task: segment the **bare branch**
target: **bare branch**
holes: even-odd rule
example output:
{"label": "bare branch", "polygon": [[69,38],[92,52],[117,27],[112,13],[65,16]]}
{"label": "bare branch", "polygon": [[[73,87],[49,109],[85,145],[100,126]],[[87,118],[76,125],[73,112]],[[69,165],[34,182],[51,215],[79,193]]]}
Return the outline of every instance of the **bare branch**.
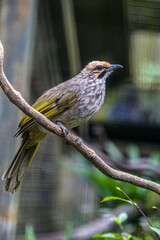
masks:
{"label": "bare branch", "polygon": [[[116,180],[120,180],[121,181],[130,183],[140,187],[148,189],[160,195],[160,184],[135,176],[131,174],[116,170],[107,165],[94,151],[85,144],[83,142],[81,145],[77,145],[76,140],[76,136],[69,132],[69,134],[65,137],[65,141],[76,149],[97,168],[103,173],[107,176]],[[3,64],[4,52],[3,47],[1,41],[0,44],[0,85],[3,90],[12,103],[16,105],[22,111],[40,124],[46,129],[51,132],[54,133],[63,138],[62,133],[60,127],[53,123],[49,120],[43,115],[34,109],[22,98],[21,94],[14,89],[9,82],[6,77],[3,70]]]}
{"label": "bare branch", "polygon": [[[103,159],[103,161],[111,167],[123,171],[128,172],[132,174],[140,175],[144,177],[148,177],[154,179],[159,179],[160,177],[160,164],[159,164],[156,166],[154,166],[152,159],[144,157],[137,159],[135,159],[135,164],[131,164],[127,158],[125,162],[119,162],[113,159],[113,158],[102,151],[93,146],[88,144],[88,146],[94,150],[99,157]],[[83,142],[87,144],[85,141]]]}

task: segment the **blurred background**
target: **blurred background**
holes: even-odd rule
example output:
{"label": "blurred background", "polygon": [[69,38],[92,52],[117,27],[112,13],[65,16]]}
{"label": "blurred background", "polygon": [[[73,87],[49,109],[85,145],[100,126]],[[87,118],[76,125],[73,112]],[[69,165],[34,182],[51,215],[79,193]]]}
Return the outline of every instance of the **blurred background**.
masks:
{"label": "blurred background", "polygon": [[[160,183],[160,113],[159,109],[160,95],[160,2],[156,0],[67,0],[0,0],[0,35],[5,51],[5,73],[11,83],[31,105],[46,90],[76,75],[90,60],[103,60],[123,65],[125,69],[114,72],[106,84],[106,100],[100,112],[90,121],[81,127],[74,130],[110,165],[117,169],[129,172]],[[101,233],[116,232],[117,234],[123,231],[135,236],[139,239],[155,239],[145,220],[133,206],[121,201],[112,201],[101,203],[102,198],[109,196],[124,197],[116,188],[118,185],[134,201],[138,203],[151,220],[154,227],[160,228],[160,198],[151,192],[129,184],[109,179],[96,169],[76,151],[57,136],[48,136],[41,145],[19,191],[12,196],[3,192],[3,182],[0,180],[0,240],[72,240],[88,240]],[[13,138],[18,124],[23,114],[11,103],[0,89],[0,176],[13,157],[21,140]],[[116,217],[121,213],[126,213],[128,217],[124,224],[124,229],[109,218]],[[97,238],[102,239],[100,234]]]}

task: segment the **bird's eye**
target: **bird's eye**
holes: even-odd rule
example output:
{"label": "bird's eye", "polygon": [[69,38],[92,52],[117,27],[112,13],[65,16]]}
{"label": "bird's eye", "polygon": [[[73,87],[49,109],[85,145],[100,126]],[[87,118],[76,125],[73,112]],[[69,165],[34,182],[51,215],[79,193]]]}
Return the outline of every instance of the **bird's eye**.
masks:
{"label": "bird's eye", "polygon": [[98,66],[97,67],[98,70],[102,70],[104,68],[100,65]]}

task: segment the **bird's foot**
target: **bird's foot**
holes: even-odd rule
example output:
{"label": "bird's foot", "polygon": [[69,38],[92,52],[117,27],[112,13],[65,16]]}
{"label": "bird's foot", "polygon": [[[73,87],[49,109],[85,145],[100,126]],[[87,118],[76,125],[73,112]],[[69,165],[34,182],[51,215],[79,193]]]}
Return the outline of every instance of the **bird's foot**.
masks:
{"label": "bird's foot", "polygon": [[77,136],[76,140],[75,141],[77,146],[80,146],[83,142],[83,140],[79,137]]}
{"label": "bird's foot", "polygon": [[62,131],[62,134],[65,138],[69,132],[69,131],[61,122],[57,121],[56,120],[56,124],[60,127]]}

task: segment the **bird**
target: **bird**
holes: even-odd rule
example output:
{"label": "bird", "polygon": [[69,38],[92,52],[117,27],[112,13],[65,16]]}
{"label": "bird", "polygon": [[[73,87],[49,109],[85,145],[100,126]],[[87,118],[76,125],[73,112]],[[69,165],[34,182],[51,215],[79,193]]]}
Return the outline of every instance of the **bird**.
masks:
{"label": "bird", "polygon": [[[111,64],[105,61],[91,61],[81,71],[81,72],[74,77],[44,92],[32,106],[35,109],[41,113],[51,121],[59,125],[63,134],[65,137],[69,130],[82,124],[98,112],[104,102],[106,89],[106,81],[111,73],[116,69],[123,68],[122,65],[116,64]],[[42,140],[45,138],[48,132],[39,124],[29,116],[25,115],[19,123],[17,132],[14,136],[22,135],[22,142],[11,163],[1,178],[5,181],[4,186],[4,190],[12,194],[17,191],[38,149]]]}

